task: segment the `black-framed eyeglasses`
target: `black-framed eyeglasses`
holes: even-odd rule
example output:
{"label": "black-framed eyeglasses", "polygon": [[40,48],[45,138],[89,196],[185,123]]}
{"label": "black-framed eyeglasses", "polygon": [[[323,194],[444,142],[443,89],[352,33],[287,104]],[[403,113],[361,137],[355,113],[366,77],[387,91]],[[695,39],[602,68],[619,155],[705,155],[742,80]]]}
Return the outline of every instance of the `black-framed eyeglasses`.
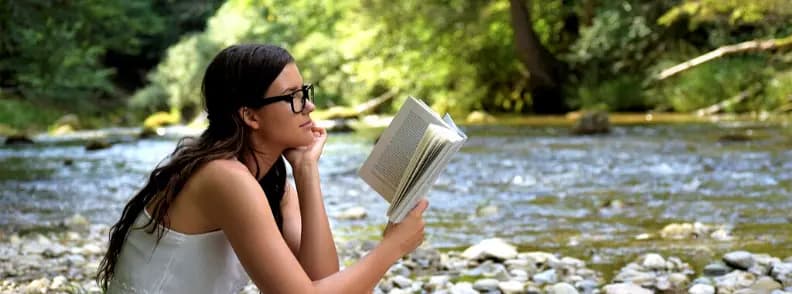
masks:
{"label": "black-framed eyeglasses", "polygon": [[248,101],[247,106],[255,108],[259,108],[270,104],[282,101],[290,102],[293,113],[298,113],[302,112],[307,104],[307,101],[313,101],[314,93],[314,89],[312,84],[307,84],[300,87],[302,88],[289,94],[278,96],[260,98]]}

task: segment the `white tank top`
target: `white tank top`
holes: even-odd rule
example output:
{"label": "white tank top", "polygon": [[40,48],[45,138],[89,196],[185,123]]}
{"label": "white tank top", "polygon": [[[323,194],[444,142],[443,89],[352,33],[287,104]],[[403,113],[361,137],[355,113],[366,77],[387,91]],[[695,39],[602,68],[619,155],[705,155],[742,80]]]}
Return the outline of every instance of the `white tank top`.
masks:
{"label": "white tank top", "polygon": [[148,212],[144,209],[129,232],[121,251],[115,269],[114,277],[110,282],[107,293],[239,293],[250,280],[223,232],[217,231],[200,234],[183,234],[166,228],[163,238],[156,245],[156,231],[150,235],[143,227],[150,218]]}

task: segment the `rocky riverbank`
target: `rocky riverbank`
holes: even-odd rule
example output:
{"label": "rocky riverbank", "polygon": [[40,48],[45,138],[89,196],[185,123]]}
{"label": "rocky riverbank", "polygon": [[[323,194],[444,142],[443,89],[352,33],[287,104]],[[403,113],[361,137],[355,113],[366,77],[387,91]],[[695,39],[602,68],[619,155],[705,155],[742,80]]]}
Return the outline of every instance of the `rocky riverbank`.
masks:
{"label": "rocky riverbank", "polygon": [[[499,239],[487,239],[462,251],[443,252],[427,247],[420,248],[391,267],[376,289],[375,293],[551,293],[557,294],[586,293],[634,294],[647,293],[683,293],[700,294],[729,293],[740,294],[755,293],[792,294],[792,256],[784,258],[742,251],[730,252],[707,266],[700,272],[695,272],[689,264],[677,257],[648,253],[626,265],[609,281],[603,280],[604,274],[587,267],[585,260],[544,252],[518,252],[515,247]],[[100,293],[93,278],[106,245],[108,226],[89,223],[77,215],[63,223],[63,232],[0,235],[0,293]],[[350,264],[371,249],[376,243],[362,241],[337,244],[343,264]],[[249,285],[242,293],[258,293],[253,285]]]}

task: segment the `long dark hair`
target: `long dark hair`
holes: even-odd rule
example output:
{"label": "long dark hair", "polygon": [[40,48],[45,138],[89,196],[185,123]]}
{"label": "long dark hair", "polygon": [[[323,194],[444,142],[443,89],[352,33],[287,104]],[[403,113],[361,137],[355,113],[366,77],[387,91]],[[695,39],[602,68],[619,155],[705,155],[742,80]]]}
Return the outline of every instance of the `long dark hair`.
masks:
{"label": "long dark hair", "polygon": [[[169,223],[166,217],[168,209],[193,173],[210,161],[220,159],[242,158],[245,154],[256,155],[249,141],[250,131],[239,114],[238,108],[249,105],[249,101],[263,97],[271,84],[287,64],[294,62],[293,57],[284,49],[272,45],[244,44],[229,47],[221,51],[212,61],[206,70],[202,84],[202,90],[205,108],[208,115],[209,127],[197,138],[185,138],[180,140],[172,154],[152,171],[146,184],[126,205],[118,222],[111,227],[109,248],[100,264],[96,282],[106,291],[115,273],[115,267],[124,242],[138,215],[150,204],[152,208],[152,218],[145,226],[148,233],[157,233],[157,243],[162,238]],[[282,218],[280,210],[280,201],[283,196],[286,172],[282,155],[260,181],[266,194],[279,228],[282,228]],[[256,160],[255,178],[259,178],[261,170]]]}

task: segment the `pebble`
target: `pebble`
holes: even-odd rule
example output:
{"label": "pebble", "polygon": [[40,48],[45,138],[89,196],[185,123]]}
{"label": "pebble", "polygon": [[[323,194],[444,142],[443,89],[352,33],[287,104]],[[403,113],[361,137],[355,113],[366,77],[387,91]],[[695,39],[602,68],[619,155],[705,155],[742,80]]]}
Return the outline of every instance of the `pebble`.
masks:
{"label": "pebble", "polygon": [[488,258],[503,260],[511,259],[516,257],[518,253],[516,249],[513,245],[506,243],[504,240],[497,238],[483,240],[477,244],[466,249],[462,254],[463,257],[470,260],[476,260]]}
{"label": "pebble", "polygon": [[499,281],[495,279],[487,278],[485,279],[480,279],[476,281],[473,285],[473,288],[476,290],[485,292],[498,290],[499,285]]}
{"label": "pebble", "polygon": [[778,290],[782,289],[782,285],[769,276],[763,276],[756,281],[749,289],[757,293],[768,293],[774,290]]}
{"label": "pebble", "polygon": [[550,269],[552,270],[545,271],[540,273],[533,276],[533,281],[540,285],[545,284],[552,284],[557,282],[558,280],[555,269]]}
{"label": "pebble", "polygon": [[337,216],[338,219],[345,220],[358,220],[363,219],[367,217],[367,212],[365,208],[363,207],[352,207],[345,210],[338,215]]}
{"label": "pebble", "polygon": [[450,294],[479,294],[479,292],[474,289],[472,284],[471,284],[467,282],[461,282],[456,284],[450,288]]}
{"label": "pebble", "polygon": [[[546,252],[517,252],[514,246],[500,239],[488,239],[468,248],[465,252],[442,252],[428,247],[422,247],[393,265],[375,289],[375,293],[454,293],[458,294],[491,293],[547,293],[564,294],[627,293],[636,294],[657,292],[703,294],[726,293],[757,293],[792,294],[792,258],[783,259],[764,254],[756,254],[745,251],[731,252],[707,265],[691,283],[688,278],[693,272],[690,266],[678,258],[649,253],[624,266],[608,284],[602,280],[602,274],[586,267],[586,261],[570,256],[562,256]],[[60,292],[101,293],[93,278],[106,246],[107,226],[79,224],[83,229],[55,233],[23,235],[10,234],[0,244],[0,293],[35,293]],[[339,245],[340,258],[345,262],[359,259],[377,245],[360,242],[350,249]],[[256,293],[255,285],[249,284],[242,293]],[[463,280],[464,276],[476,277],[475,284]]]}
{"label": "pebble", "polygon": [[393,284],[402,289],[408,288],[412,286],[413,281],[406,277],[400,276],[395,276],[391,279],[393,282]]}
{"label": "pebble", "polygon": [[691,294],[715,294],[715,287],[711,286],[712,285],[700,284],[695,284],[689,289],[688,293]]}
{"label": "pebble", "polygon": [[731,271],[729,267],[724,264],[720,263],[714,263],[706,266],[703,270],[704,275],[711,276],[715,277],[724,275]]}
{"label": "pebble", "polygon": [[653,294],[652,291],[631,283],[621,283],[617,284],[611,284],[604,287],[604,293],[607,294]]}
{"label": "pebble", "polygon": [[499,282],[498,285],[498,289],[505,294],[514,294],[523,293],[525,290],[525,284],[521,282],[515,281],[507,281],[505,282]]}
{"label": "pebble", "polygon": [[549,288],[547,292],[549,294],[579,294],[578,290],[573,286],[567,283],[559,283],[549,287]]}
{"label": "pebble", "polygon": [[646,255],[642,264],[645,267],[652,270],[665,270],[666,268],[666,262],[664,258],[658,254],[652,253]]}
{"label": "pebble", "polygon": [[754,259],[752,254],[746,251],[735,251],[726,254],[723,258],[724,262],[728,265],[735,268],[742,270],[746,270],[754,265]]}
{"label": "pebble", "polygon": [[770,273],[772,277],[781,282],[784,287],[788,288],[792,287],[792,261],[781,263],[775,264],[772,269]]}

